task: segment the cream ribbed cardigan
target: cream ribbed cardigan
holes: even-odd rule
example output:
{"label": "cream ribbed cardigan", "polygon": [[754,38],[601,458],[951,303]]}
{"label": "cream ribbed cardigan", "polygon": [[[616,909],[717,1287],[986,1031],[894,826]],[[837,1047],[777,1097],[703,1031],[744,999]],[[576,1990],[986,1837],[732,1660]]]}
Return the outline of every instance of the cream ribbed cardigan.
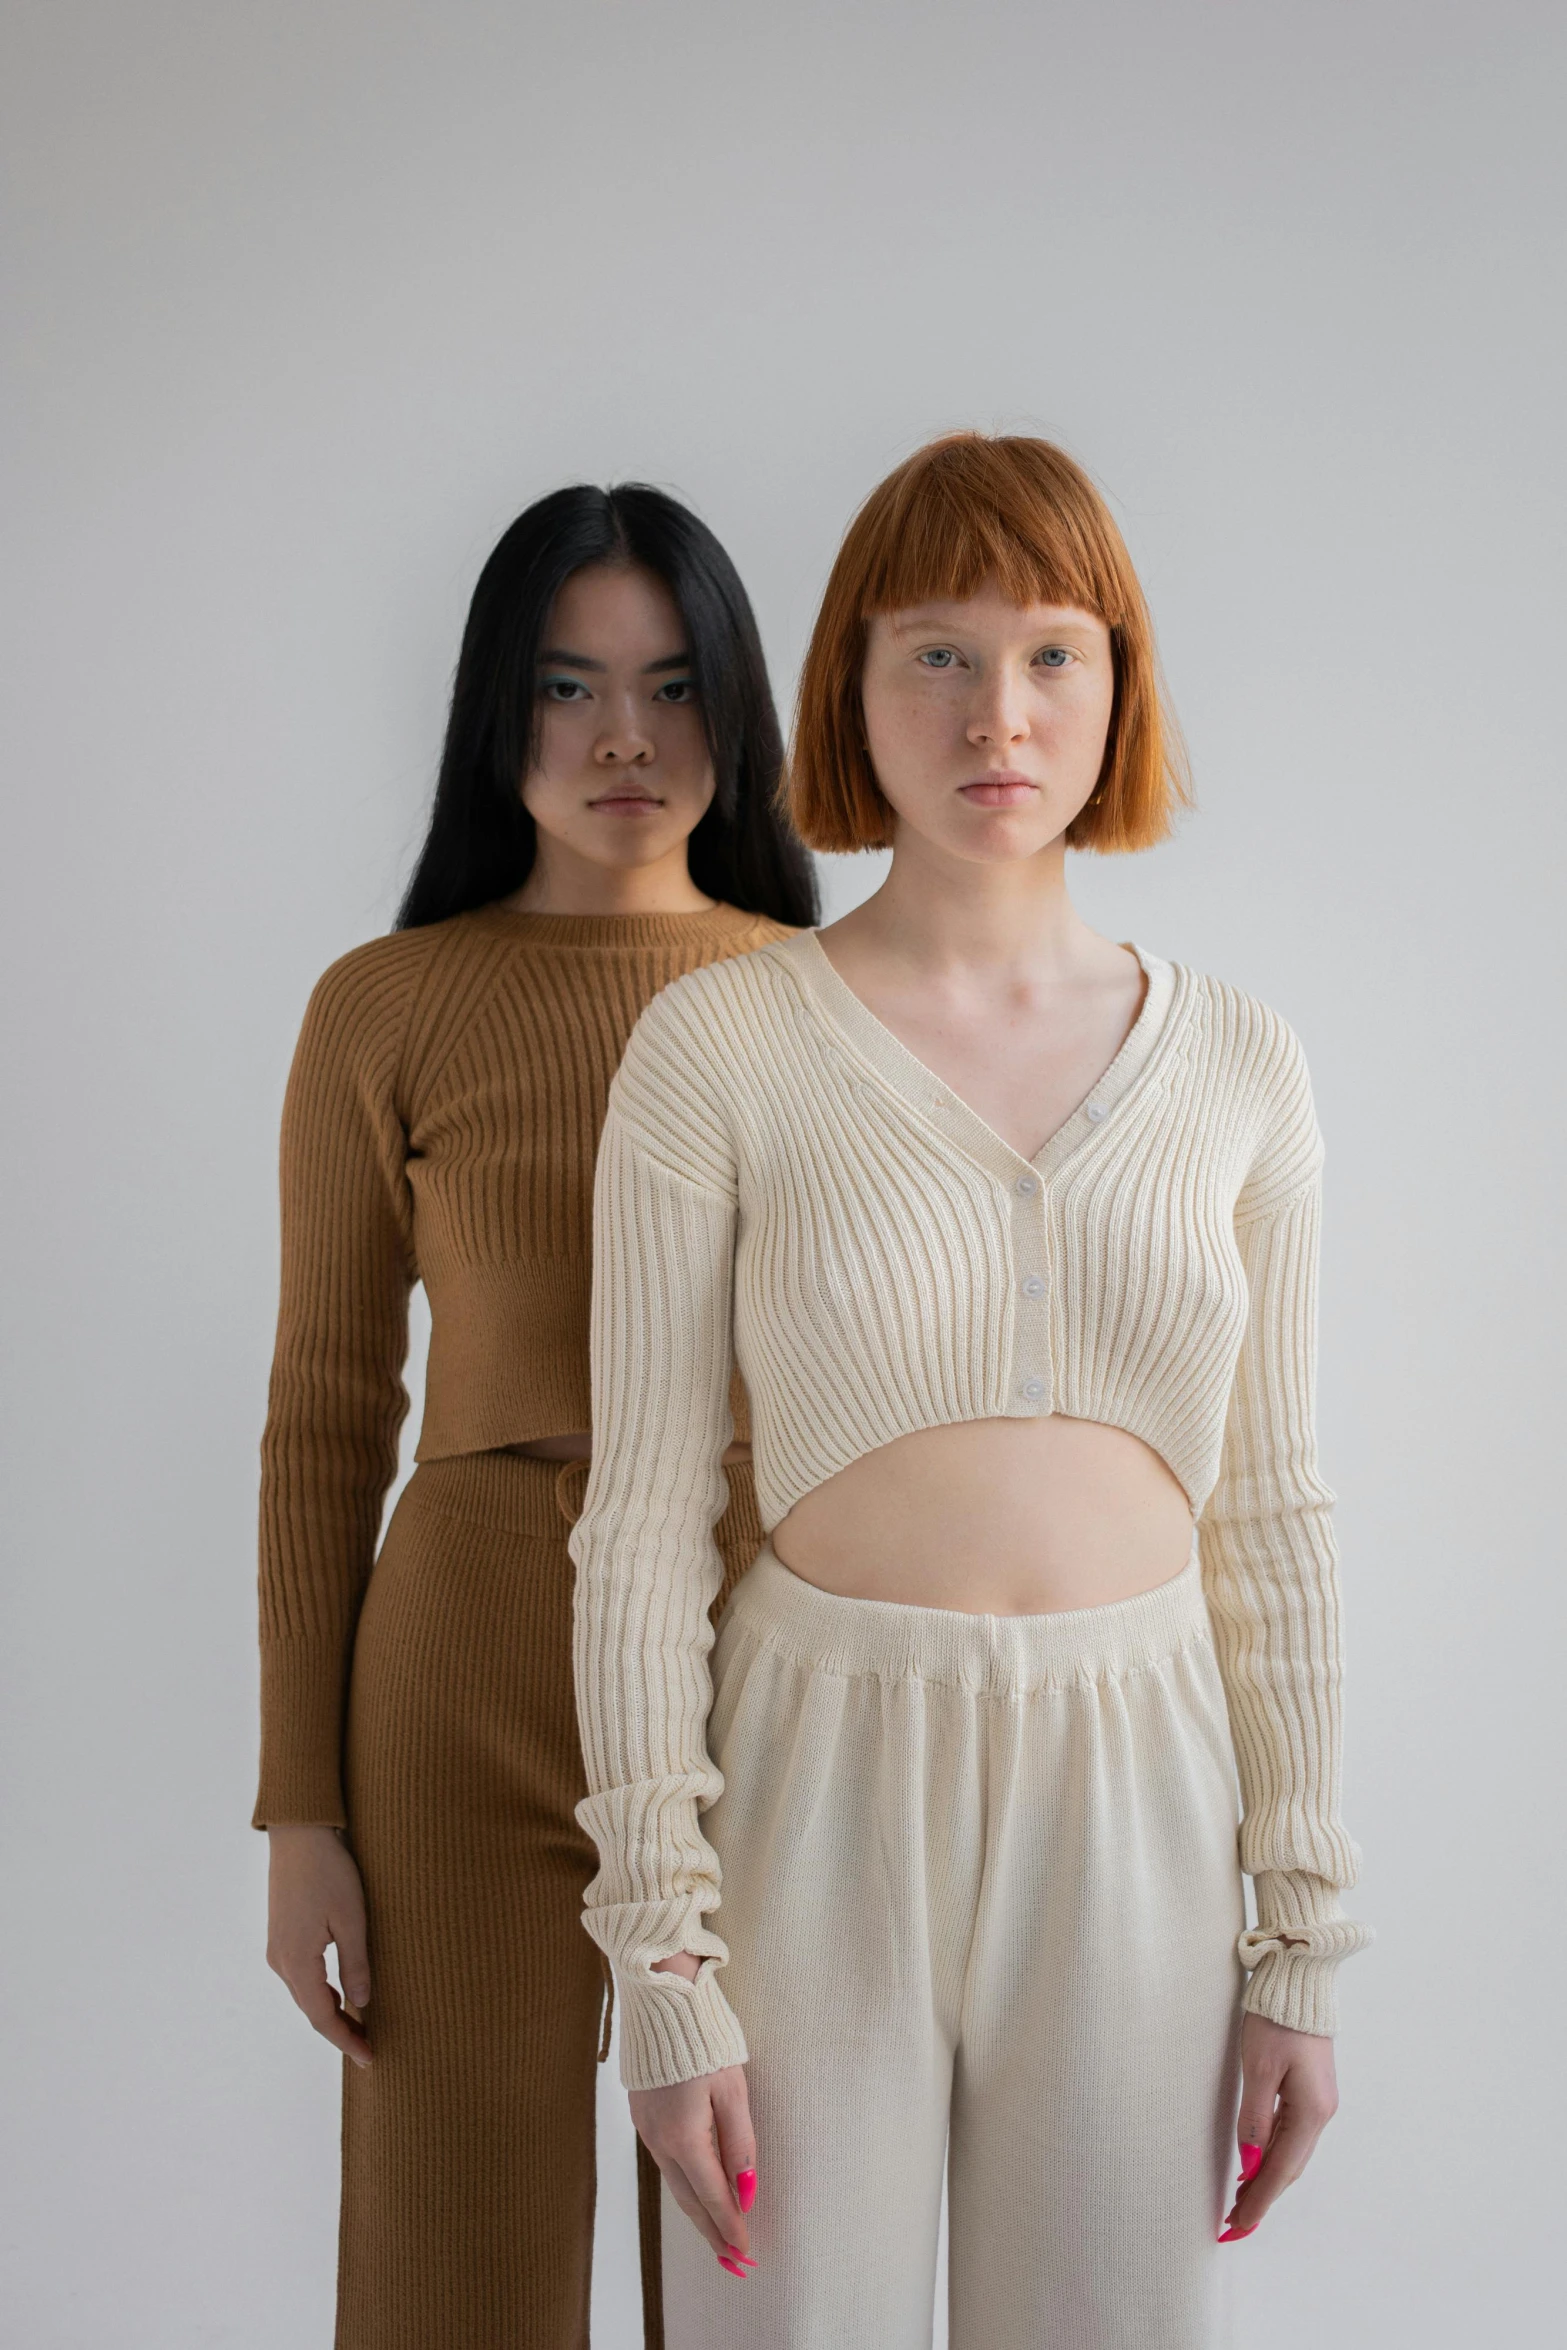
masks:
{"label": "cream ribbed cardigan", "polygon": [[[719,1902],[719,1865],[697,1821],[722,1788],[706,1747],[711,1605],[722,1572],[711,1530],[724,1505],[731,1366],[737,1361],[751,1400],[756,1488],[764,1527],[858,1456],[925,1426],[1056,1412],[1127,1429],[1162,1455],[1198,1515],[1203,1579],[1230,1711],[1242,1801],[1240,1864],[1255,1877],[1259,1925],[1241,1938],[1249,2007],[1305,2031],[1333,2030],[1333,1964],[1367,1937],[1340,1914],[1336,1890],[1354,1882],[1359,1857],[1339,1818],[1341,1652],[1331,1493],[1317,1472],[1313,1417],[1320,1143],[1300,1046],[1275,1014],[1235,990],[1137,950],[1148,981],[1140,1017],[1096,1088],[1031,1162],[1019,1156],[859,1001],[810,930],[672,982],[641,1015],[611,1089],[596,1168],[590,1353],[595,1441],[583,1512],[574,1530],[577,1689],[589,1794],[577,1809],[601,1859],[585,1900],[587,1929],[613,1961],[622,1999],[622,2075],[630,2088],[670,2083],[746,2058],[745,2039],[716,1979],[728,1950],[703,1919]],[[695,1984],[651,1966],[680,1949],[705,1960]]]}

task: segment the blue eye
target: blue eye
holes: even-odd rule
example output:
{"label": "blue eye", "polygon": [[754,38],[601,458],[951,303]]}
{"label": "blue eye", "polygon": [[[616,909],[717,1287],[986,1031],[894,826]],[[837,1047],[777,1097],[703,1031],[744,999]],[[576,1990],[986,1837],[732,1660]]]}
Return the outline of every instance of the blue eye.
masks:
{"label": "blue eye", "polygon": [[931,648],[922,653],[919,657],[922,663],[938,669],[944,670],[956,663],[957,655],[951,648]]}
{"label": "blue eye", "polygon": [[1042,649],[1036,657],[1046,666],[1058,669],[1065,666],[1071,658],[1070,649],[1058,646],[1050,646]]}

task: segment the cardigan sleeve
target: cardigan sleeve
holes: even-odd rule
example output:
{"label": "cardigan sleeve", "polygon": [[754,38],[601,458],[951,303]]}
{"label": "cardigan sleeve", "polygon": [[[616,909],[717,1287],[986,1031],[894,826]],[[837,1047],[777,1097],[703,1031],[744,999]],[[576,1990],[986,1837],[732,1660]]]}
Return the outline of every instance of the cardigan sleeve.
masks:
{"label": "cardigan sleeve", "polygon": [[312,994],[292,1064],[282,1117],[280,1304],[262,1454],[260,1511],[261,1771],[254,1823],[347,1823],[340,1768],[344,1707],[353,1640],[408,1401],[403,1378],[414,1262],[406,1135],[395,1098],[398,1062],[413,992],[414,958],[400,940],[360,950],[331,967]]}
{"label": "cardigan sleeve", "polygon": [[1286,1115],[1258,1156],[1236,1209],[1236,1235],[1248,1296],[1246,1325],[1226,1419],[1218,1480],[1198,1526],[1204,1585],[1228,1704],[1242,1800],[1240,1863],[1253,1878],[1258,1922],[1241,1936],[1238,1954],[1251,1971],[1243,2005],[1291,2028],[1327,2035],[1336,2030],[1336,1963],[1371,1939],[1366,1929],[1342,1916],[1339,1894],[1356,1880],[1360,1857],[1340,1818],[1342,1639],[1332,1492],[1319,1473],[1315,1425],[1316,1309],[1321,1149],[1298,1049],[1290,1038],[1295,1066]]}
{"label": "cardigan sleeve", "polygon": [[[569,1539],[575,1567],[574,1668],[588,1792],[576,1815],[596,1846],[600,1867],[585,1891],[585,1928],[613,1963],[620,1999],[623,2082],[634,2090],[672,2083],[747,2060],[745,2039],[716,1979],[729,1951],[704,1919],[719,1903],[720,1866],[698,1823],[724,1784],[708,1753],[710,1610],[724,1572],[713,1530],[728,1497],[720,1458],[730,1437],[731,1309],[736,1218],[734,1167],[718,1105],[704,1097],[702,1071],[666,1046],[666,1000],[644,1012],[612,1087],[596,1165],[590,1350],[594,1444],[583,1508]],[[655,1961],[684,1950],[702,1961],[696,1981],[654,1970]]]}

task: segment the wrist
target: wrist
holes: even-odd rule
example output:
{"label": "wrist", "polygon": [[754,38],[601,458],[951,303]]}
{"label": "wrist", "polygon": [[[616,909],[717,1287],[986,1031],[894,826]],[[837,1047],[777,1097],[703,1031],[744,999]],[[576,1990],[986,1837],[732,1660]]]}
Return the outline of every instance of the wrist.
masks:
{"label": "wrist", "polygon": [[652,1963],[652,1971],[678,1975],[688,1981],[695,1981],[703,1963],[700,1958],[689,1952],[682,1951]]}
{"label": "wrist", "polygon": [[700,1961],[708,1970],[692,1980],[651,1965],[646,1972],[617,1973],[621,2080],[627,2090],[666,2087],[748,2061],[745,2037],[720,1987],[711,1961]]}
{"label": "wrist", "polygon": [[1293,2031],[1330,2039],[1337,2030],[1336,1972],[1341,1960],[1363,1947],[1372,1938],[1364,1926],[1343,1916],[1337,1887],[1307,1872],[1261,1871],[1254,1877],[1258,1923],[1241,1934],[1237,1951],[1251,1975],[1242,2000],[1243,2009]]}

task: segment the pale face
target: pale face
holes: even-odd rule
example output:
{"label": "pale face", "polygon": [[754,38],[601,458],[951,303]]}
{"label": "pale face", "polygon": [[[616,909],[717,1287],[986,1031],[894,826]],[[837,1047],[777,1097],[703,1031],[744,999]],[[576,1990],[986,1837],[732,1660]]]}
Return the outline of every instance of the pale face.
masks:
{"label": "pale face", "polygon": [[1065,606],[1018,607],[987,588],[969,599],[873,617],[868,626],[862,697],[867,742],[877,782],[896,815],[895,834],[907,828],[935,847],[965,860],[1012,861],[1052,849],[1090,798],[1101,770],[1113,704],[1114,674],[1110,630],[1095,614]]}
{"label": "pale face", "polygon": [[539,755],[521,784],[522,799],[543,835],[566,855],[599,866],[649,865],[677,851],[711,802],[715,786],[684,622],[667,587],[653,574],[634,566],[594,565],[574,573],[555,598],[537,670]]}

